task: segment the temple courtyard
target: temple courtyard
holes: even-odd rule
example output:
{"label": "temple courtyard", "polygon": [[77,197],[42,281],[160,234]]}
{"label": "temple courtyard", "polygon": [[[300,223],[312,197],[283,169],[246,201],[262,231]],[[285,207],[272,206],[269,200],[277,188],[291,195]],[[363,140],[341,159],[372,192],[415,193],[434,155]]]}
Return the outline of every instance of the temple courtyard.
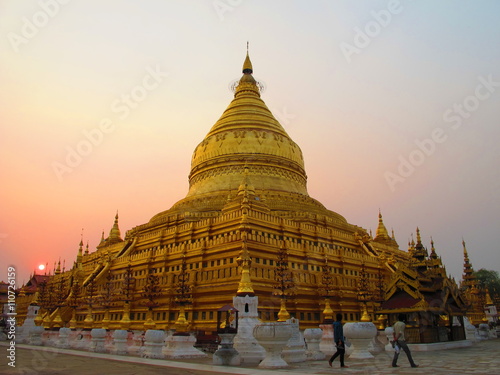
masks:
{"label": "temple courtyard", "polygon": [[[431,351],[413,351],[413,356],[419,368],[411,368],[404,353],[400,355],[397,368],[391,368],[391,355],[386,352],[378,354],[371,360],[354,360],[346,359],[347,368],[341,369],[338,362],[334,362],[333,368],[329,367],[327,361],[309,361],[293,365],[286,369],[278,370],[261,370],[255,367],[237,367],[213,366],[210,358],[180,361],[149,359],[53,348],[22,345],[16,346],[16,369],[8,366],[5,354],[0,357],[0,373],[5,375],[24,374],[67,374],[76,375],[85,374],[128,375],[132,374],[151,375],[159,374],[186,375],[239,374],[245,375],[286,374],[331,374],[335,373],[356,374],[430,374],[434,375],[471,374],[500,374],[500,339],[481,341],[468,348]],[[5,343],[1,343],[0,347],[7,349]]]}

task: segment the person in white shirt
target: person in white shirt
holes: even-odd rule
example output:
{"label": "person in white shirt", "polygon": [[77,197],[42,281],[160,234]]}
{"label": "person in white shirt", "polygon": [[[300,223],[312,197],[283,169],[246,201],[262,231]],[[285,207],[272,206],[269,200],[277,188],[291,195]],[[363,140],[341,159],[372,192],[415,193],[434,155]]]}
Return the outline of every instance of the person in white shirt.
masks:
{"label": "person in white shirt", "polygon": [[[405,339],[405,334],[404,336],[406,326],[404,322],[405,316],[402,314],[398,314],[398,321],[393,325],[394,335],[394,339],[399,348],[403,349],[407,356],[410,363],[411,367],[419,367],[413,360],[410,349],[409,349]],[[400,350],[396,350],[393,359],[392,363],[392,367],[398,367],[397,362],[399,356]]]}

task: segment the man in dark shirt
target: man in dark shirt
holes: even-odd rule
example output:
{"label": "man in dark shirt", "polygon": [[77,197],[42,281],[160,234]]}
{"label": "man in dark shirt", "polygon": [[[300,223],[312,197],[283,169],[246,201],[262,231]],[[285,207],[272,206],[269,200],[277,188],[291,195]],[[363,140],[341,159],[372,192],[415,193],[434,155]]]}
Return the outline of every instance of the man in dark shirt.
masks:
{"label": "man in dark shirt", "polygon": [[332,362],[340,355],[340,364],[342,368],[347,368],[344,363],[345,349],[345,339],[343,333],[343,328],[341,320],[342,320],[342,314],[338,313],[336,315],[336,320],[333,324],[334,336],[334,341],[336,345],[337,349],[336,353],[330,358],[329,363],[330,367],[332,367]]}

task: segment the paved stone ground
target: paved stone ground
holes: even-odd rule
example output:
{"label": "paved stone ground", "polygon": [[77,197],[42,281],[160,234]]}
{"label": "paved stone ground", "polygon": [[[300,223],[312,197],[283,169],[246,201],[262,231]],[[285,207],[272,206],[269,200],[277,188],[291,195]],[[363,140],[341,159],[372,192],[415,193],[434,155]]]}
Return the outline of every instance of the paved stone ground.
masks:
{"label": "paved stone ground", "polygon": [[441,375],[482,374],[487,375],[500,374],[500,339],[482,341],[468,348],[423,352],[413,352],[413,357],[420,368],[411,368],[404,353],[400,355],[398,363],[401,367],[395,368],[390,367],[392,356],[388,353],[381,353],[371,360],[345,360],[349,368],[341,369],[338,362],[334,362],[333,368],[329,367],[327,361],[316,361],[300,363],[283,370],[261,370],[254,367],[234,367],[212,366],[210,358],[185,361],[176,361],[158,360],[84,352],[46,347],[33,347],[19,344],[16,349],[16,368],[8,367],[6,355],[8,346],[1,342],[0,374],[5,375],[27,374],[25,375],[51,374],[58,375],[62,374],[79,375],[95,374],[114,375],[154,375],[158,374],[181,375],[204,375],[227,374],[255,375],[314,374],[352,374],[375,375],[397,374],[401,375],[412,374]]}

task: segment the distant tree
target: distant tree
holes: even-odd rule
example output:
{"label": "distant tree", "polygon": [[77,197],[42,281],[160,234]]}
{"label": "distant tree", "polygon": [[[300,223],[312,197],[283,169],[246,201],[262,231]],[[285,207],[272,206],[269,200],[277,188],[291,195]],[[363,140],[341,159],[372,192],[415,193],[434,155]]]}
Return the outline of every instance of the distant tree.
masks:
{"label": "distant tree", "polygon": [[493,301],[498,301],[500,298],[500,279],[499,274],[497,271],[481,269],[474,273],[478,281],[480,286],[484,288],[488,288],[491,297]]}

